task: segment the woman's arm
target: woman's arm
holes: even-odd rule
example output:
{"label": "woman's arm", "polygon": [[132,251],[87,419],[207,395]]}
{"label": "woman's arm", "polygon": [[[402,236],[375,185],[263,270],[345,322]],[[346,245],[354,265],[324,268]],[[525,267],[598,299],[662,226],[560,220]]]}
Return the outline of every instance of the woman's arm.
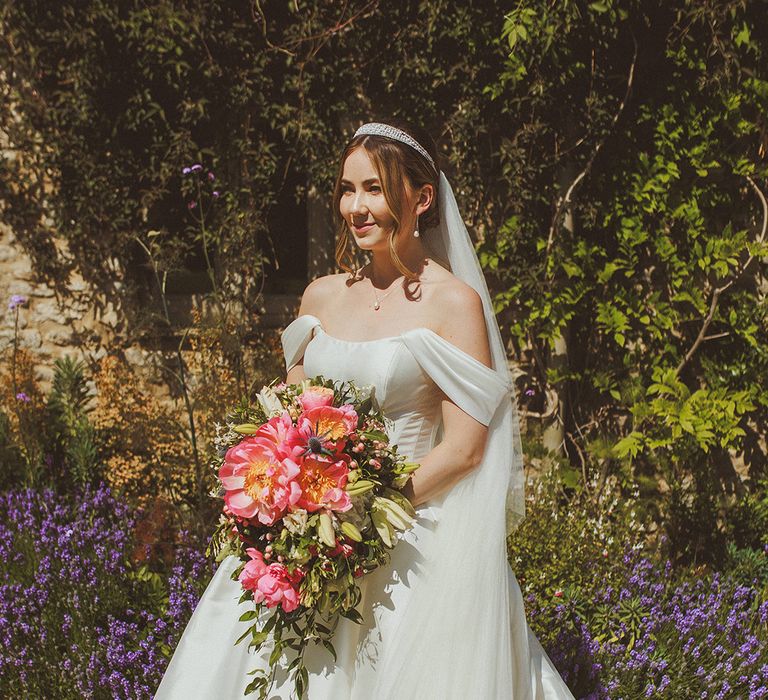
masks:
{"label": "woman's arm", "polygon": [[[421,465],[403,491],[414,505],[419,505],[446,492],[480,464],[484,452],[487,435],[487,427],[465,412],[454,403],[446,398],[442,401],[443,439],[420,461]],[[491,366],[490,350],[481,300],[475,291],[466,285],[451,289],[451,299],[447,299],[444,308],[450,309],[450,313],[440,325],[440,335],[487,366]]]}

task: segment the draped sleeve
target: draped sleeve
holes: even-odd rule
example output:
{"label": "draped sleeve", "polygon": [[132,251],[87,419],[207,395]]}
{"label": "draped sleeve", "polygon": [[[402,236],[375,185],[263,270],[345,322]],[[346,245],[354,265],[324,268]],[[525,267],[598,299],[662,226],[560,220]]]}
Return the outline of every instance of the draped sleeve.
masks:
{"label": "draped sleeve", "polygon": [[419,328],[402,334],[402,340],[422,368],[439,387],[447,397],[463,410],[484,425],[488,426],[502,401],[511,397],[511,388],[508,381],[495,371],[429,329]]}
{"label": "draped sleeve", "polygon": [[286,367],[286,371],[290,371],[294,366],[300,362],[303,357],[306,348],[313,336],[315,328],[320,327],[321,323],[317,317],[307,314],[298,317],[285,328],[281,335],[281,339],[284,355]]}

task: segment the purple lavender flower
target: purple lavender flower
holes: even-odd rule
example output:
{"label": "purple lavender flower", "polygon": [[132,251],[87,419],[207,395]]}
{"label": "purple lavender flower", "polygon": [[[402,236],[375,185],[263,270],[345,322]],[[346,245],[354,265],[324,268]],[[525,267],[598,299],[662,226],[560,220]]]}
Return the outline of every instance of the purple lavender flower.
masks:
{"label": "purple lavender flower", "polygon": [[18,392],[15,396],[17,400],[25,403],[30,402],[30,398],[26,393],[22,392]]}
{"label": "purple lavender flower", "polygon": [[28,300],[26,296],[16,294],[11,297],[8,307],[9,311],[13,311],[27,303]]}
{"label": "purple lavender flower", "polygon": [[[768,601],[763,601],[757,588],[743,585],[723,572],[694,577],[689,573],[674,570],[669,562],[658,563],[628,548],[623,559],[625,583],[615,590],[608,586],[591,596],[592,602],[576,607],[573,600],[561,599],[556,602],[531,595],[526,597],[526,610],[532,627],[540,635],[550,657],[576,696],[592,698],[626,697],[668,697],[753,698],[768,697],[768,631],[765,626]],[[559,630],[555,635],[548,635],[549,628]]]}
{"label": "purple lavender flower", "polygon": [[111,698],[151,698],[167,665],[169,652],[175,645],[212,571],[202,552],[203,547],[186,532],[169,575],[159,574],[158,584],[165,592],[165,602],[136,577],[130,560],[134,548],[133,531],[137,516],[103,486],[70,497],[48,491],[10,491],[0,495],[0,686],[19,689],[19,697],[103,697],[107,687]]}

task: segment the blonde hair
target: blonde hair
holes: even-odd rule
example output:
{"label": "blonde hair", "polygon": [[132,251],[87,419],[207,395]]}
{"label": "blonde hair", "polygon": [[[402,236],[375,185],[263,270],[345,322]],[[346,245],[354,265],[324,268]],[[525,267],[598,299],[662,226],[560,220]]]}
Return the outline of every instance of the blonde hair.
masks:
{"label": "blonde hair", "polygon": [[[335,254],[336,261],[340,268],[355,276],[359,270],[354,268],[355,260],[348,224],[341,215],[339,207],[342,195],[343,168],[347,158],[355,149],[362,146],[370,157],[378,173],[385,201],[394,220],[394,225],[389,240],[389,251],[393,265],[408,279],[413,279],[417,273],[406,266],[397,255],[395,240],[401,230],[406,196],[405,183],[416,189],[425,184],[432,184],[434,191],[434,197],[428,210],[420,215],[421,227],[426,229],[439,223],[437,204],[439,174],[425,158],[414,149],[403,143],[383,136],[373,135],[361,135],[351,140],[343,151],[333,195],[333,210],[338,226]],[[386,122],[406,132],[419,142],[436,162],[437,158],[436,147],[427,133],[399,120],[390,120]]]}

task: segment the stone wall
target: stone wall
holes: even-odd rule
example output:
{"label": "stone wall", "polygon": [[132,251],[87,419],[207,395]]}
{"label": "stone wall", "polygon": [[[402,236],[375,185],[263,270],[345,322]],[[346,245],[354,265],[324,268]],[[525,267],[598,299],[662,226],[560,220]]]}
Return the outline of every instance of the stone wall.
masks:
{"label": "stone wall", "polygon": [[[18,344],[33,354],[36,362],[36,376],[44,391],[48,388],[53,375],[53,362],[65,354],[84,361],[94,370],[100,359],[108,353],[120,353],[157,396],[168,397],[168,389],[163,380],[160,366],[166,359],[159,350],[145,347],[140,343],[126,339],[124,320],[114,306],[102,299],[96,299],[81,277],[74,273],[68,282],[66,295],[58,294],[52,287],[35,279],[30,258],[17,242],[12,230],[0,222],[0,362],[7,361],[13,346],[15,315],[8,307],[12,295],[23,295],[28,301],[19,310]],[[255,330],[279,330],[295,316],[299,302],[298,295],[274,294],[263,297]],[[209,310],[202,295],[174,295],[168,300],[172,318],[180,331],[190,321],[192,308],[198,308],[204,316]],[[170,338],[167,345],[174,348],[179,338]]]}
{"label": "stone wall", "polygon": [[71,297],[61,300],[52,287],[36,281],[30,258],[19,246],[12,231],[7,225],[0,223],[0,332],[0,355],[5,359],[13,346],[15,312],[7,308],[12,295],[22,295],[29,301],[19,309],[19,323],[18,338],[19,346],[30,351],[37,358],[36,374],[43,385],[49,384],[52,374],[52,362],[65,354],[93,363],[106,353],[111,334],[109,325],[117,319],[105,317],[94,319],[86,303],[78,299],[85,290],[85,284],[76,275],[70,282]]}

